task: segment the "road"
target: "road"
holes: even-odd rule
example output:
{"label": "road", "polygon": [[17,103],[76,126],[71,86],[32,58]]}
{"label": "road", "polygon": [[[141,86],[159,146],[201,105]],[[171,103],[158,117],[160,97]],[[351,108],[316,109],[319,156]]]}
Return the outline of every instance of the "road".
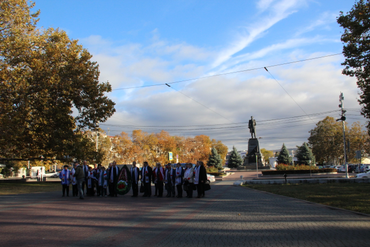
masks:
{"label": "road", "polygon": [[[12,246],[90,246],[112,246],[116,247],[131,246],[167,246],[171,247],[204,246],[350,246],[370,246],[370,218],[348,211],[330,209],[324,206],[299,200],[240,187],[231,186],[232,182],[240,177],[240,173],[235,173],[224,180],[212,184],[212,189],[206,192],[206,197],[201,199],[193,198],[133,198],[129,195],[112,198],[91,197],[82,200],[72,197],[61,197],[61,192],[0,196],[0,229],[1,247]],[[242,176],[253,176],[253,174],[246,174]]]}

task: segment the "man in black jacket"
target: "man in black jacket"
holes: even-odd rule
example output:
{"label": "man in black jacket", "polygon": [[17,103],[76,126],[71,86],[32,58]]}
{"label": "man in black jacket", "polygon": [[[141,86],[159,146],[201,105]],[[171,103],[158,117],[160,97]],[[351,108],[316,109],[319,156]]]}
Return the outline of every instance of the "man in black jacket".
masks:
{"label": "man in black jacket", "polygon": [[197,198],[200,198],[205,196],[204,184],[206,183],[207,179],[207,175],[206,170],[202,161],[197,161],[197,163],[194,169],[195,175],[194,179],[194,183],[197,187],[197,190],[198,194]]}
{"label": "man in black jacket", "polygon": [[112,166],[109,170],[108,178],[109,184],[109,188],[110,196],[113,197],[117,197],[117,185],[119,177],[119,173],[120,171],[118,167],[117,168],[116,163],[117,162],[113,161]]}
{"label": "man in black jacket", "polygon": [[137,197],[138,195],[138,186],[139,176],[140,172],[138,167],[136,167],[136,161],[133,161],[132,166],[130,171],[131,173],[132,189],[133,193],[132,197]]}
{"label": "man in black jacket", "polygon": [[144,186],[144,193],[143,197],[150,197],[151,195],[151,186],[152,172],[152,168],[149,166],[147,161],[144,161],[143,165],[144,165],[141,171],[141,177],[142,183]]}

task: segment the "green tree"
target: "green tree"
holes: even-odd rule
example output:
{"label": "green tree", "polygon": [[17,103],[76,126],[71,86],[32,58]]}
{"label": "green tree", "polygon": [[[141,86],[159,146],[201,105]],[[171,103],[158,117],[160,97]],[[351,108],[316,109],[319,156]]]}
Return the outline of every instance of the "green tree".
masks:
{"label": "green tree", "polygon": [[289,155],[289,153],[285,145],[284,143],[280,151],[279,155],[277,159],[277,163],[280,164],[287,164],[289,165],[291,161],[291,159]]}
{"label": "green tree", "polygon": [[296,147],[298,148],[296,156],[298,160],[298,164],[309,165],[311,165],[315,163],[315,159],[313,155],[312,150],[311,150],[306,142],[305,142],[301,145],[303,146]]}
{"label": "green tree", "polygon": [[216,148],[212,148],[211,150],[211,154],[209,156],[208,163],[207,161],[207,166],[212,166],[216,168],[221,169],[222,167],[222,161],[220,155],[218,153]]}
{"label": "green tree", "polygon": [[238,153],[236,148],[234,146],[233,149],[229,156],[228,163],[228,167],[231,168],[237,168],[241,166],[243,162],[243,161],[239,153]]}
{"label": "green tree", "polygon": [[[362,115],[369,119],[370,117],[370,34],[370,0],[360,0],[355,3],[351,10],[345,14],[342,11],[337,19],[339,25],[344,28],[344,32],[341,37],[341,41],[343,42],[343,53],[345,57],[345,61],[341,64],[345,66],[342,73],[351,77],[357,77],[357,84],[361,91],[359,101],[362,106]],[[367,127],[370,132],[370,121],[367,126]]]}
{"label": "green tree", "polygon": [[315,157],[317,162],[322,163],[330,163],[334,164],[338,163],[340,157],[343,161],[343,140],[342,123],[338,122],[332,117],[327,117],[317,123],[315,128],[309,131],[310,137],[308,138],[309,144],[312,148],[312,151]]}
{"label": "green tree", "polygon": [[36,29],[36,25],[38,13],[30,14],[33,3],[29,7],[26,0],[3,0],[0,5],[0,44],[0,127],[0,156],[10,158],[37,157],[41,155],[45,157],[62,157],[67,154],[73,156],[73,147],[80,139],[78,135],[79,130],[95,129],[99,123],[104,122],[115,112],[114,103],[105,94],[111,91],[109,82],[99,83],[99,69],[96,62],[91,61],[92,55],[74,40],[69,39],[64,31],[51,29],[43,30]]}

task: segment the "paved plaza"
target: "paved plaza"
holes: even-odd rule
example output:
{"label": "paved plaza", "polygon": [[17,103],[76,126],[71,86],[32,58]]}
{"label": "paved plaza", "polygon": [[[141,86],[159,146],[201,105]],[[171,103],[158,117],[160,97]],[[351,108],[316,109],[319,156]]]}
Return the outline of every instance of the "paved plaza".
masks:
{"label": "paved plaza", "polygon": [[238,173],[224,181],[213,183],[210,191],[206,192],[206,197],[200,199],[143,197],[133,198],[129,195],[113,198],[89,197],[84,200],[72,197],[61,197],[61,192],[43,193],[0,197],[0,247],[32,246],[90,246],[111,246],[115,247],[134,246],[166,246],[170,247],[193,246],[338,246],[370,246],[370,217],[343,210],[336,210],[316,204],[241,187],[231,186]]}

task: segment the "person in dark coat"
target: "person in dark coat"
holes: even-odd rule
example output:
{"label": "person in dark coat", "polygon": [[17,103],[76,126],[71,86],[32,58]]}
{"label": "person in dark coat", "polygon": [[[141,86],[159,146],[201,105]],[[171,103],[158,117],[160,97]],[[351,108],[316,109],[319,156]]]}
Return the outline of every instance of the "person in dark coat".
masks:
{"label": "person in dark coat", "polygon": [[153,170],[153,181],[155,185],[155,196],[162,197],[163,195],[163,190],[164,174],[164,170],[160,163],[158,162],[157,164],[156,162],[156,166]]}
{"label": "person in dark coat", "polygon": [[170,163],[169,162],[166,166],[165,173],[164,181],[165,183],[165,187],[167,191],[167,197],[175,197],[175,171],[172,167]]}
{"label": "person in dark coat", "polygon": [[131,178],[132,188],[133,193],[132,197],[137,197],[138,195],[138,187],[139,177],[140,171],[138,167],[136,167],[136,161],[133,161],[132,166],[130,170],[131,174]]}
{"label": "person in dark coat", "polygon": [[[82,190],[85,196],[87,193],[87,182],[88,176],[89,166],[88,166],[86,161],[83,161],[82,164],[82,168],[84,175],[85,179],[83,183],[82,184]],[[85,188],[86,186],[86,190],[85,192]]]}
{"label": "person in dark coat", "polygon": [[117,166],[115,161],[114,160],[110,169],[109,168],[109,172],[108,176],[110,196],[113,197],[117,197],[117,186],[119,174],[120,171],[118,167]]}
{"label": "person in dark coat", "polygon": [[183,188],[182,187],[183,183],[184,171],[180,163],[177,163],[175,171],[175,185],[177,189],[177,198],[182,198],[182,192]]}
{"label": "person in dark coat", "polygon": [[194,183],[197,187],[197,190],[198,194],[197,198],[200,198],[205,196],[204,184],[206,183],[207,179],[207,175],[206,170],[202,161],[197,161],[197,163],[194,169],[194,174],[195,172],[194,179]]}
{"label": "person in dark coat", "polygon": [[151,195],[151,188],[152,172],[152,168],[149,166],[147,161],[144,161],[143,165],[144,165],[141,171],[141,177],[142,183],[144,186],[144,193],[143,197],[150,197]]}

